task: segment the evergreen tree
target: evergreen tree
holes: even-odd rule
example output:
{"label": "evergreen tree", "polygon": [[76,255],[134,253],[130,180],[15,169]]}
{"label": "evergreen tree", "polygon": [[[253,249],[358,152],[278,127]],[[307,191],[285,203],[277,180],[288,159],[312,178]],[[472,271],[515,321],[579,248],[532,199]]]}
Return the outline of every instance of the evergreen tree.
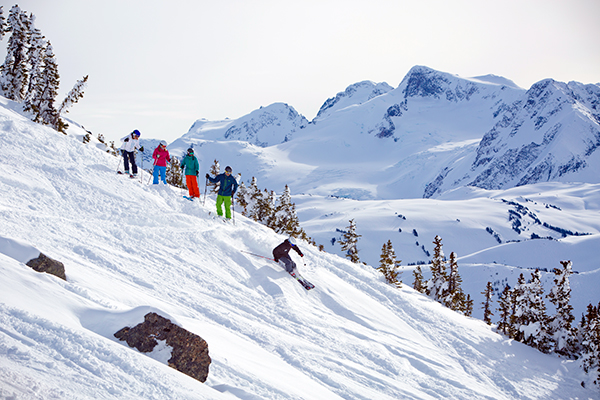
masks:
{"label": "evergreen tree", "polygon": [[448,277],[447,289],[443,294],[443,299],[442,304],[453,310],[467,315],[468,308],[466,296],[461,286],[462,279],[458,271],[457,256],[453,251],[450,255],[450,273]]}
{"label": "evergreen tree", "polygon": [[511,322],[513,314],[514,307],[513,306],[513,292],[508,285],[506,285],[500,297],[499,302],[498,308],[500,319],[499,323],[498,321],[497,331],[502,333],[510,338],[514,338],[514,327]]}
{"label": "evergreen tree", "polygon": [[418,292],[421,293],[426,293],[426,282],[423,281],[423,277],[421,268],[418,264],[417,266],[413,271],[414,280],[413,285],[413,289]]}
{"label": "evergreen tree", "polygon": [[241,214],[245,216],[247,216],[247,211],[248,203],[247,198],[248,194],[248,190],[243,181],[241,181],[238,187],[236,199],[237,204],[241,206],[242,207]]}
{"label": "evergreen tree", "polygon": [[555,284],[547,296],[549,300],[553,303],[556,309],[556,313],[549,321],[549,329],[554,341],[555,345],[554,351],[559,354],[571,358],[575,357],[576,350],[575,346],[576,334],[572,324],[575,319],[572,313],[573,308],[570,304],[571,289],[570,286],[570,276],[572,273],[572,263],[569,261],[561,261],[562,269],[554,268],[553,273],[555,274],[554,283]]}
{"label": "evergreen tree", "polygon": [[492,323],[491,316],[494,315],[491,310],[491,308],[490,304],[492,300],[493,292],[493,288],[492,283],[488,281],[486,288],[481,294],[483,294],[486,300],[482,303],[484,311],[484,317],[483,319],[486,324],[491,325]]}
{"label": "evergreen tree", "polygon": [[2,40],[3,39],[7,28],[6,24],[6,20],[4,16],[3,6],[0,6],[0,40]]}
{"label": "evergreen tree", "polygon": [[35,27],[35,16],[32,14],[29,21],[29,29],[27,57],[29,65],[29,80],[26,94],[24,111],[34,111],[32,108],[32,99],[36,98],[38,93],[43,89],[42,82],[42,76],[44,65],[45,52],[47,43],[40,30]]}
{"label": "evergreen tree", "polygon": [[586,314],[583,318],[579,328],[581,335],[581,360],[582,366],[585,372],[593,376],[595,384],[600,385],[600,303],[595,307],[590,304],[588,305]]}
{"label": "evergreen tree", "polygon": [[383,245],[380,260],[380,265],[377,270],[381,272],[384,276],[386,280],[386,282],[396,287],[401,287],[402,282],[398,278],[399,274],[397,270],[399,269],[401,261],[397,261],[396,258],[395,252],[392,246],[391,240],[387,240],[389,241]]}
{"label": "evergreen tree", "polygon": [[431,265],[432,278],[428,281],[426,294],[438,302],[443,302],[443,296],[447,293],[448,287],[448,279],[446,271],[446,263],[442,247],[441,239],[437,234],[433,243],[435,244],[434,255]]}
{"label": "evergreen tree", "polygon": [[60,109],[59,107],[58,114],[60,115],[63,113],[68,113],[68,109],[82,98],[84,94],[84,90],[87,84],[88,76],[86,75],[80,80],[78,80],[61,104]]}
{"label": "evergreen tree", "polygon": [[64,133],[64,124],[61,120],[57,110],[53,104],[57,95],[60,82],[60,78],[58,72],[58,68],[51,44],[48,41],[44,54],[44,67],[41,76],[39,90],[31,100],[33,110],[35,114],[33,121],[49,125]]}
{"label": "evergreen tree", "polygon": [[5,61],[0,67],[0,83],[4,96],[17,102],[21,102],[25,99],[29,78],[28,73],[27,50],[27,46],[29,31],[29,19],[26,14],[20,9],[18,5],[14,5],[10,11],[7,22],[8,26],[7,31],[11,33],[8,44]]}
{"label": "evergreen tree", "polygon": [[173,186],[180,188],[184,188],[181,166],[179,159],[176,157],[171,157],[171,162],[167,164],[166,175],[166,179],[167,183]]}
{"label": "evergreen tree", "polygon": [[470,317],[472,314],[474,301],[471,298],[470,294],[467,294],[465,302],[465,304],[463,312],[465,316]]}
{"label": "evergreen tree", "polygon": [[350,259],[354,263],[358,263],[359,261],[357,244],[358,238],[362,236],[356,233],[356,225],[353,218],[349,221],[350,225],[346,229],[343,235],[342,234],[343,239],[339,241],[341,246],[342,250],[346,252],[346,257]]}
{"label": "evergreen tree", "polygon": [[292,201],[291,196],[291,192],[287,184],[284,191],[279,198],[277,206],[274,211],[274,217],[273,228],[276,232],[285,234],[289,236],[300,237],[304,230],[300,226],[300,222],[296,212],[295,205]]}
{"label": "evergreen tree", "polygon": [[522,286],[523,290],[521,296],[516,298],[518,307],[517,314],[520,319],[520,323],[519,330],[523,333],[522,342],[543,352],[548,353],[552,347],[552,341],[548,327],[548,320],[543,295],[543,289],[541,283],[541,273],[537,268],[528,283]]}
{"label": "evergreen tree", "polygon": [[523,301],[526,282],[523,273],[521,273],[514,288],[512,292],[512,298],[511,302],[512,306],[511,315],[511,325],[513,328],[513,334],[512,338],[518,341],[523,342],[523,333],[520,328],[524,324],[524,320],[522,317],[522,305]]}
{"label": "evergreen tree", "polygon": [[[213,164],[210,169],[209,173],[215,177],[220,174],[220,166],[219,161],[215,159]],[[218,193],[218,191],[220,187],[220,183],[213,183],[209,182],[208,185],[213,188],[211,189],[213,193]]]}

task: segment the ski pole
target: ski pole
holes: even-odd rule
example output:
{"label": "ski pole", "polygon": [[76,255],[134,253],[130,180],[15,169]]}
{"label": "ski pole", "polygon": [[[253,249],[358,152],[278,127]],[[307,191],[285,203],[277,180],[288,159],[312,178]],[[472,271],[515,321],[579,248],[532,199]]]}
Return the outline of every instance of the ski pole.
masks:
{"label": "ski pole", "polygon": [[275,261],[275,259],[260,255],[252,253],[247,251],[241,250],[241,252],[245,253],[258,257],[273,261]]}
{"label": "ski pole", "polygon": [[[118,156],[117,159],[118,157],[118,162],[116,172],[117,173],[119,172],[120,164],[121,161]],[[123,158],[122,149],[121,152],[121,156],[120,158]]]}
{"label": "ski pole", "polygon": [[140,170],[140,183],[143,184],[142,172],[143,170],[143,151],[140,157],[141,162],[140,165],[141,165]]}
{"label": "ski pole", "polygon": [[203,203],[202,203],[204,207],[206,198],[207,192],[208,182],[208,178],[206,178],[205,183],[205,189]]}
{"label": "ski pole", "polygon": [[235,225],[235,214],[234,199],[232,194],[232,203],[231,201],[232,209],[232,220],[234,227]]}

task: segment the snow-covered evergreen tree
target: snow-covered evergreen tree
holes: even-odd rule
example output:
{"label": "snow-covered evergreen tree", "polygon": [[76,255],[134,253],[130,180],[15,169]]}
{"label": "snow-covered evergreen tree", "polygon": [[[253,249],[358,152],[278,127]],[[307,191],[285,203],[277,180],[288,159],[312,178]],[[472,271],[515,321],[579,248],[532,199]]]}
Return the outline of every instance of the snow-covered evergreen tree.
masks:
{"label": "snow-covered evergreen tree", "polygon": [[32,14],[29,21],[29,29],[27,57],[29,66],[29,80],[26,94],[24,111],[33,111],[32,106],[32,99],[37,98],[36,94],[42,90],[42,74],[44,66],[45,51],[47,43],[40,30],[35,27],[35,16]]}
{"label": "snow-covered evergreen tree", "polygon": [[570,276],[572,273],[572,263],[569,261],[561,261],[562,269],[555,268],[553,272],[555,275],[553,287],[546,297],[553,303],[556,309],[556,314],[549,319],[549,330],[555,344],[554,351],[559,354],[574,359],[576,351],[576,333],[573,324],[575,319],[572,313],[573,309],[570,303],[571,294],[570,281]]}
{"label": "snow-covered evergreen tree", "polygon": [[512,323],[514,311],[514,299],[513,292],[507,284],[502,292],[499,300],[498,309],[500,320],[497,325],[497,331],[509,337],[510,338],[514,338],[515,334],[514,324]]}
{"label": "snow-covered evergreen tree", "polygon": [[586,314],[583,317],[579,326],[581,349],[581,364],[585,372],[593,376],[595,385],[600,385],[600,303],[596,306],[588,305]]}
{"label": "snow-covered evergreen tree", "polygon": [[61,104],[58,111],[59,118],[58,120],[58,125],[54,127],[60,132],[65,132],[68,126],[65,122],[60,119],[60,115],[63,113],[68,113],[68,109],[80,100],[84,95],[84,90],[87,84],[88,74],[80,80],[78,80]]}
{"label": "snow-covered evergreen tree", "polygon": [[548,327],[548,319],[543,294],[543,288],[541,282],[541,272],[537,269],[532,274],[531,280],[525,284],[520,284],[521,288],[520,294],[516,298],[517,307],[516,314],[519,319],[519,324],[518,329],[522,334],[522,342],[547,354],[552,349],[552,339]]}
{"label": "snow-covered evergreen tree", "polygon": [[491,325],[492,323],[491,316],[495,315],[491,312],[491,303],[493,295],[493,288],[492,283],[488,281],[486,289],[480,293],[484,295],[485,301],[482,303],[484,311],[484,315],[483,319],[486,324]]}
{"label": "snow-covered evergreen tree", "polygon": [[4,16],[4,13],[3,6],[0,5],[0,40],[2,40],[3,39],[7,28],[6,25],[6,20]]}
{"label": "snow-covered evergreen tree", "polygon": [[393,248],[391,240],[387,240],[389,241],[382,246],[382,252],[380,258],[380,265],[377,270],[381,272],[384,276],[386,280],[386,282],[396,287],[401,287],[402,282],[398,278],[400,265],[401,261],[397,261],[396,258],[395,252]]}
{"label": "snow-covered evergreen tree", "polygon": [[24,11],[22,11],[18,5],[14,5],[10,11],[7,22],[7,31],[11,33],[9,40],[5,59],[4,63],[0,66],[0,84],[4,96],[17,102],[22,102],[26,96],[29,78],[28,70],[27,49],[29,30],[29,19]]}
{"label": "snow-covered evergreen tree", "polygon": [[413,272],[414,281],[413,282],[413,289],[418,292],[421,293],[426,293],[426,289],[427,283],[423,281],[423,277],[422,272],[420,265],[417,265]]}
{"label": "snow-covered evergreen tree", "polygon": [[248,189],[243,181],[242,180],[239,184],[238,189],[236,193],[236,201],[238,205],[242,207],[241,214],[245,216],[247,215],[247,211],[248,203],[247,199],[248,195]]}
{"label": "snow-covered evergreen tree", "polygon": [[44,54],[44,67],[41,75],[40,86],[39,90],[31,100],[33,105],[35,114],[34,121],[51,126],[60,131],[62,126],[59,114],[54,104],[58,92],[60,81],[60,77],[58,73],[58,66],[56,62],[52,46],[48,41]]}
{"label": "snow-covered evergreen tree", "polygon": [[356,225],[354,219],[351,219],[348,226],[342,236],[343,239],[339,241],[340,244],[343,251],[346,252],[346,257],[350,259],[353,262],[358,264],[359,260],[357,244],[358,240],[362,235],[358,235],[356,232]]}
{"label": "snow-covered evergreen tree", "polygon": [[171,162],[167,164],[166,175],[166,183],[179,188],[184,188],[184,182],[182,174],[181,165],[180,160],[176,157],[171,157]]}
{"label": "snow-covered evergreen tree", "polygon": [[292,201],[290,188],[286,184],[284,191],[278,199],[278,203],[274,211],[274,215],[273,228],[276,232],[285,234],[289,236],[298,237],[302,237],[303,230],[300,225],[299,219],[297,215],[295,205]]}
{"label": "snow-covered evergreen tree", "polygon": [[[215,159],[209,171],[210,175],[214,176],[215,177],[220,174],[220,166],[219,161]],[[220,183],[213,183],[209,182],[208,185],[213,189],[211,189],[213,193],[217,193],[219,189],[220,185]]]}
{"label": "snow-covered evergreen tree", "polygon": [[448,277],[446,271],[446,263],[444,254],[442,248],[442,239],[437,234],[433,243],[435,244],[434,255],[431,265],[432,278],[428,282],[426,291],[427,295],[438,302],[442,302],[444,294],[446,294],[448,289]]}
{"label": "snow-covered evergreen tree", "polygon": [[458,270],[457,256],[455,252],[451,252],[449,260],[450,264],[450,274],[448,275],[447,288],[442,295],[442,304],[455,311],[460,312],[466,315],[469,309],[466,296],[461,286],[462,280]]}

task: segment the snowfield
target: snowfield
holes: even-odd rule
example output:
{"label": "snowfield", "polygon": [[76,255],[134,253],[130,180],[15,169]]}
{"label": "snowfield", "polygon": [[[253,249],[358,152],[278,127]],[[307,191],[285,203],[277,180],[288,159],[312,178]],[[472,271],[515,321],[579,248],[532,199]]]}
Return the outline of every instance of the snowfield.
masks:
{"label": "snowfield", "polygon": [[[235,225],[211,218],[215,200],[209,197],[204,205],[182,199],[182,190],[148,183],[148,173],[136,181],[115,173],[120,160],[100,150],[97,142],[82,144],[83,131],[72,124],[68,137],[36,124],[12,110],[15,104],[2,99],[0,114],[0,276],[0,399],[501,399],[598,399],[599,394],[576,362],[544,354],[499,335],[480,320],[457,314],[411,289],[410,268],[404,274],[405,285],[400,289],[391,288],[374,268],[386,231],[381,230],[362,247],[371,265],[349,263],[329,243],[325,253],[301,241],[304,260],[294,256],[302,274],[317,287],[307,292],[274,263],[242,252],[246,251],[267,256],[284,237],[235,213]],[[331,239],[334,227],[343,228],[350,217],[357,216],[359,232],[373,229],[388,220],[386,228],[402,236],[418,251],[413,255],[392,237],[398,257],[406,262],[424,259],[411,236],[415,228],[420,242],[430,248],[435,233],[443,237],[446,252],[457,251],[469,268],[459,262],[466,291],[481,292],[497,261],[500,269],[520,269],[521,260],[532,268],[537,261],[553,269],[565,255],[574,258],[574,269],[587,274],[592,288],[576,282],[597,303],[598,264],[592,260],[598,245],[600,186],[563,184],[559,187],[535,187],[533,191],[449,193],[447,198],[365,203],[352,200],[320,197],[295,198],[305,230],[319,242]],[[121,327],[138,325],[151,310],[207,340],[212,361],[207,382],[201,383],[165,365],[170,349],[163,347],[146,356],[112,336]],[[560,226],[561,218],[573,229],[590,234],[559,240],[538,240],[499,244],[484,230],[489,224],[506,240],[517,236],[506,221],[507,206],[500,198],[512,200],[521,196],[538,203],[541,218]],[[33,271],[23,263],[38,251],[65,264],[67,281]],[[406,215],[409,227],[400,234],[397,225],[405,222],[396,213]],[[472,274],[482,282],[469,282],[470,270],[486,271]],[[541,247],[544,254],[522,258]],[[546,201],[562,209],[542,207]]]}

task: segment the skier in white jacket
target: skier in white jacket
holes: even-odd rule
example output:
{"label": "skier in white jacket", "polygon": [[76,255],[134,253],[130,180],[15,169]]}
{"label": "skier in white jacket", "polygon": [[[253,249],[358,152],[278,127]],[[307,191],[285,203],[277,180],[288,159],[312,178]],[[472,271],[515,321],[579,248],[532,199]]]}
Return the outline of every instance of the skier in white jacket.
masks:
{"label": "skier in white jacket", "polygon": [[136,178],[138,170],[136,162],[134,153],[136,148],[139,148],[142,153],[144,151],[143,146],[141,148],[139,142],[139,138],[141,134],[138,130],[134,130],[133,132],[126,136],[121,139],[122,143],[121,148],[122,156],[123,154],[125,174],[129,174],[129,163],[131,163],[132,169],[132,176]]}

